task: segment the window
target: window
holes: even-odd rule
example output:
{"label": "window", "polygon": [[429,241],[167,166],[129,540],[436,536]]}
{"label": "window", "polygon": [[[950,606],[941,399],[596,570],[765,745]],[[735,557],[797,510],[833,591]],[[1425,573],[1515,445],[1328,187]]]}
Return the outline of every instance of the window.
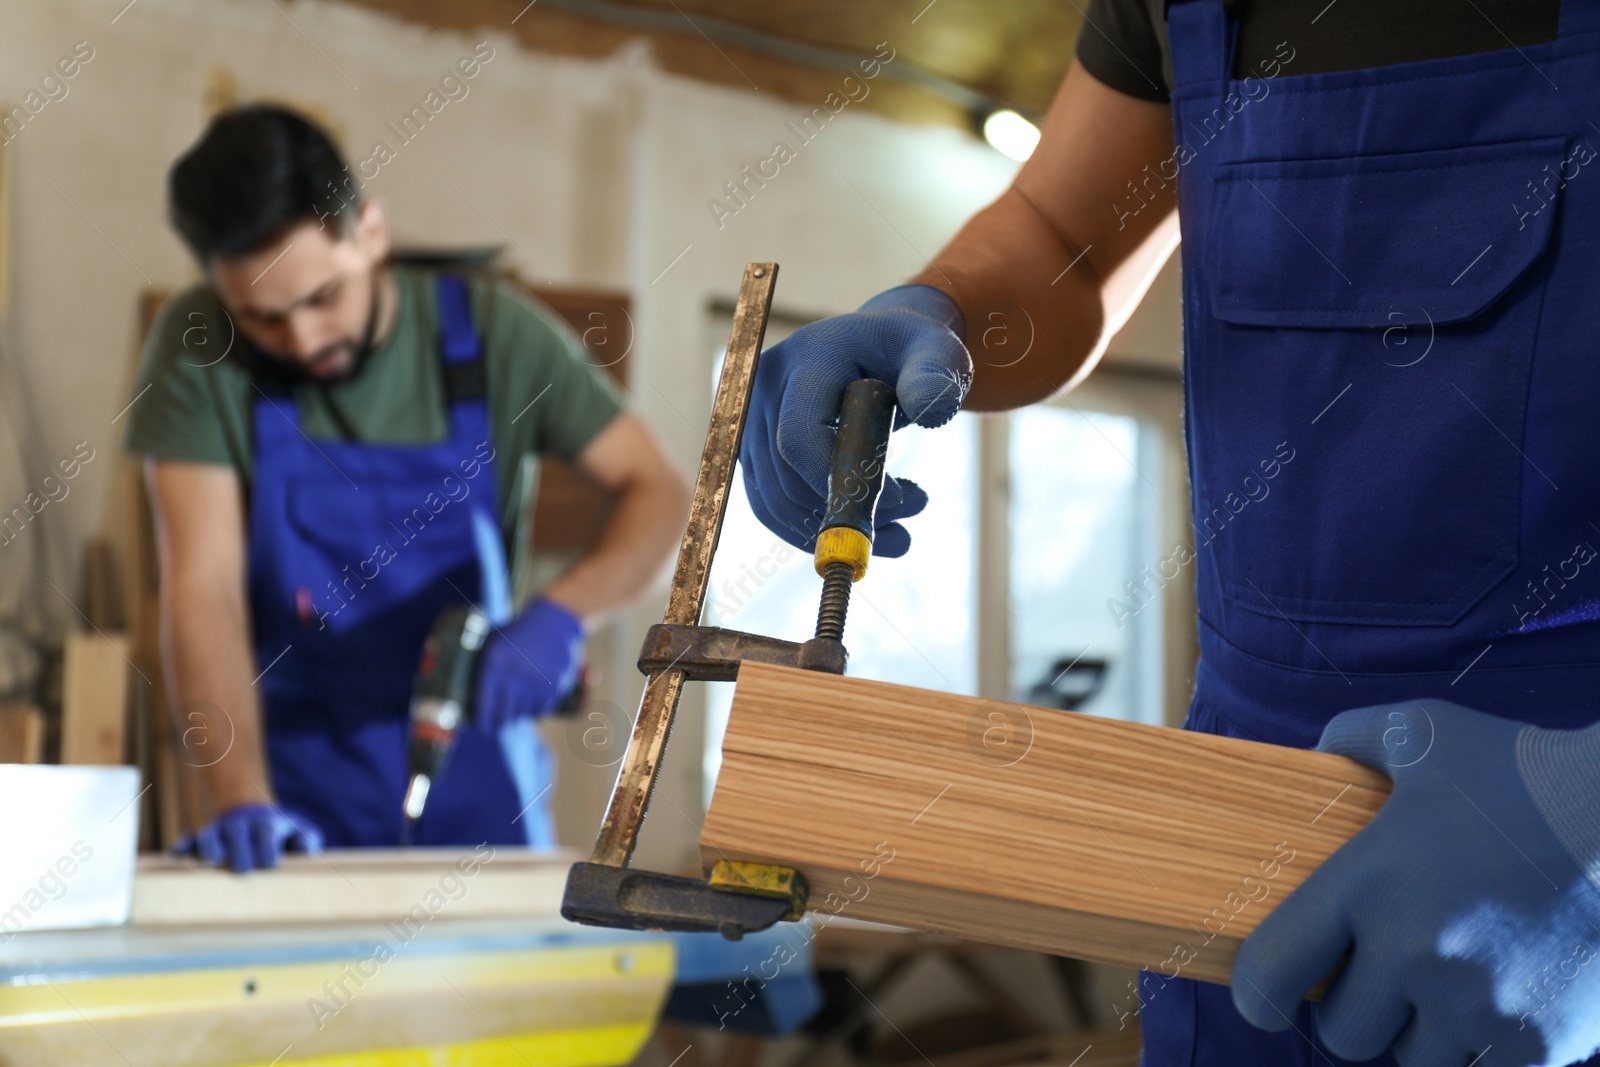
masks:
{"label": "window", "polygon": [[1159,597],[1140,594],[1139,571],[1155,554],[1154,513],[1160,507],[1155,483],[1142,471],[1152,432],[1132,417],[1041,404],[1012,414],[1009,419],[1009,626],[1011,647],[1008,697],[1019,702],[1088,712],[1137,721],[1160,721],[1159,686],[1149,683],[1160,678],[1159,643],[1140,639],[1159,621]]}

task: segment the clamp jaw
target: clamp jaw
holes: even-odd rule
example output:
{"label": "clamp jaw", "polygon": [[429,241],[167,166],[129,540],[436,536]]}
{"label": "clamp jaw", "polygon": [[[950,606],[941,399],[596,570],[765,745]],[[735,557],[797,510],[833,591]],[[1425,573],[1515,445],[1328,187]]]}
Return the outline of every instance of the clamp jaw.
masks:
{"label": "clamp jaw", "polygon": [[846,387],[830,475],[829,498],[814,557],[824,585],[815,638],[800,643],[698,624],[743,432],[777,270],[775,263],[750,263],[746,267],[664,621],[648,630],[637,664],[649,678],[619,776],[590,860],[571,867],[562,906],[563,917],[584,924],[628,929],[719,932],[731,940],[804,915],[808,889],[804,875],[792,868],[724,859],[715,864],[706,880],[634,869],[629,867],[685,680],[734,681],[741,662],[748,660],[843,674],[848,657],[841,638],[851,583],[864,575],[872,542],[874,510],[883,484],[883,461],[894,414],[893,387],[864,379]]}

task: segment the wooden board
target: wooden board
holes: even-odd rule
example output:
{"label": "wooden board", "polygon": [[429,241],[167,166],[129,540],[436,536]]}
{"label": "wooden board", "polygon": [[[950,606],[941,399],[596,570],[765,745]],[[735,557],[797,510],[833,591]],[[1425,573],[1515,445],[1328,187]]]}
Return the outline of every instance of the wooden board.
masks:
{"label": "wooden board", "polygon": [[[910,125],[940,123],[970,132],[973,111],[1001,105],[1018,108],[1036,119],[1045,112],[1065,73],[1082,20],[1083,4],[1032,0],[999,4],[970,0],[928,7],[928,0],[894,0],[865,4],[839,0],[784,0],[755,4],[724,0],[660,3],[638,0],[588,6],[572,0],[530,5],[494,0],[461,0],[447,5],[420,0],[357,0],[358,4],[429,26],[477,35],[486,26],[512,34],[529,51],[605,58],[641,36],[649,42],[653,62],[670,73],[788,100],[806,114],[832,93],[859,95],[858,107]],[[867,56],[882,42],[894,49],[894,59],[875,79],[843,81],[847,71],[776,52],[761,36]],[[726,36],[729,22],[756,36]]]}
{"label": "wooden board", "polygon": [[83,577],[84,597],[84,615],[92,628],[104,631],[122,630],[126,624],[124,619],[121,592],[117,578],[118,570],[115,548],[109,539],[97,536],[85,544]]}
{"label": "wooden board", "polygon": [[122,633],[72,632],[66,636],[63,653],[61,764],[118,765],[124,763],[129,671],[129,640]]}
{"label": "wooden board", "polygon": [[38,707],[25,703],[0,704],[0,763],[17,763],[36,764],[42,762],[44,725],[42,713]]}
{"label": "wooden board", "polygon": [[1343,757],[746,662],[737,682],[719,777],[699,845],[706,866],[723,857],[792,865],[811,882],[810,909],[978,940],[1226,983],[1239,943],[1272,907],[1376,813],[1388,795],[1388,779]]}
{"label": "wooden board", "polygon": [[484,845],[473,848],[368,849],[333,850],[317,855],[286,855],[277,868],[242,875],[162,854],[140,856],[135,876],[130,923],[143,926],[313,922],[397,921],[420,913],[459,918],[558,916],[568,868],[578,854]]}

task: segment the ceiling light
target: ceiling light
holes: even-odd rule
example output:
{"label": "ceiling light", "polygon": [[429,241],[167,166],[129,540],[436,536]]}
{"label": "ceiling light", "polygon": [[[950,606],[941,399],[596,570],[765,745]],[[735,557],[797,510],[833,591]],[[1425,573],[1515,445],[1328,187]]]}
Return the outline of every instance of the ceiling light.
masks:
{"label": "ceiling light", "polygon": [[1000,109],[989,114],[983,123],[983,135],[990,145],[1005,155],[1019,162],[1026,161],[1036,148],[1041,136],[1039,128],[1013,109]]}

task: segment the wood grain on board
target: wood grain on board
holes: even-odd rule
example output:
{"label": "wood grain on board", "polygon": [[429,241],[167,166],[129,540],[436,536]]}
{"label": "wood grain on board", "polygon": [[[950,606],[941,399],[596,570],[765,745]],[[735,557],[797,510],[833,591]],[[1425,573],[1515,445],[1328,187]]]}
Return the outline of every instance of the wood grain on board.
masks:
{"label": "wood grain on board", "polygon": [[721,769],[700,843],[704,863],[727,857],[795,866],[812,886],[809,910],[1225,983],[1239,945],[1267,912],[1380,809],[1389,792],[1388,779],[1341,756],[746,662],[736,684]]}

